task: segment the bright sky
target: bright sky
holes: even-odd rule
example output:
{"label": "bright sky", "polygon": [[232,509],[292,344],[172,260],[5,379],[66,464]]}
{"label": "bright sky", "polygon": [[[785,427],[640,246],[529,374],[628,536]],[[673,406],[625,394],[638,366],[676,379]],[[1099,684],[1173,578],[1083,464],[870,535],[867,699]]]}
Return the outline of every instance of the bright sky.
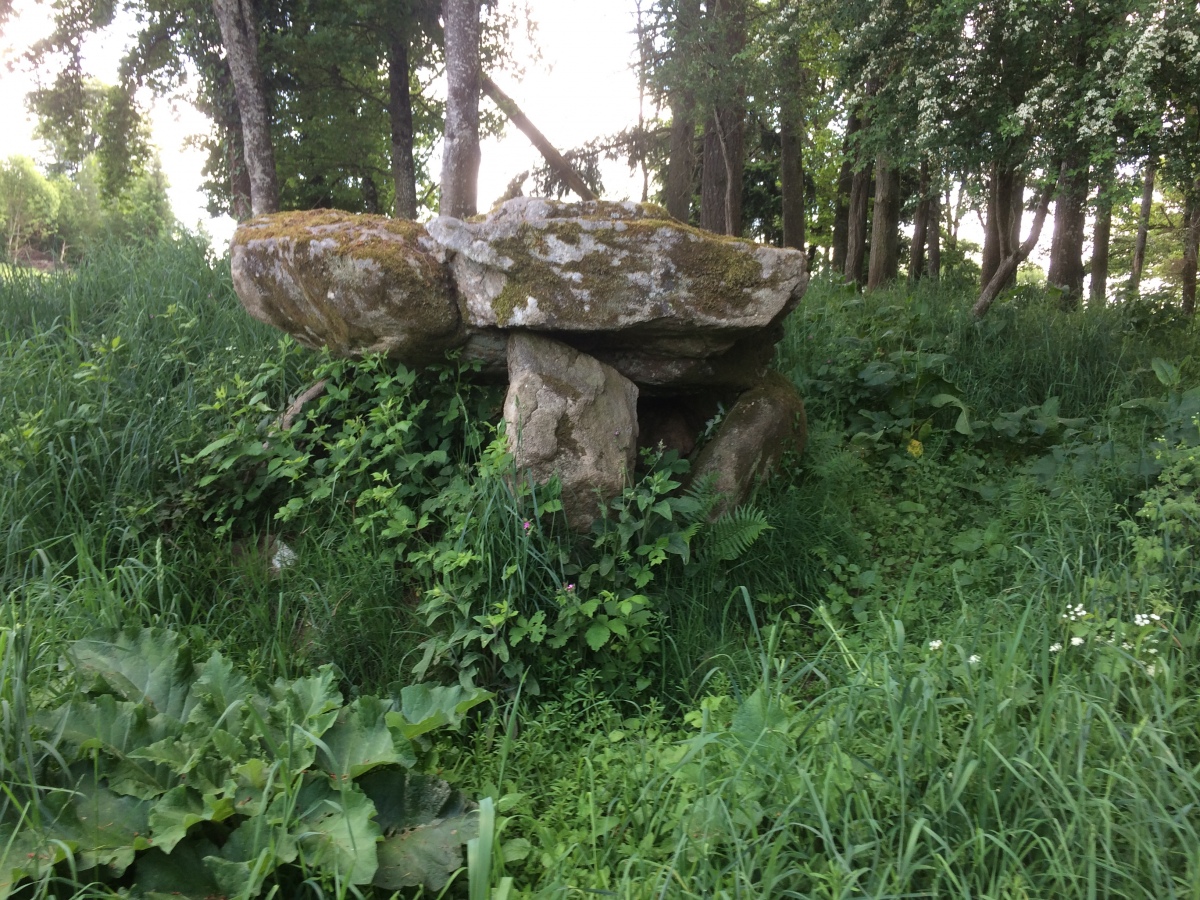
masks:
{"label": "bright sky", "polygon": [[[636,49],[634,0],[529,0],[543,59],[527,65],[523,82],[498,73],[495,79],[558,149],[578,146],[593,137],[622,130],[638,120],[637,80],[631,68]],[[188,228],[201,224],[219,241],[227,240],[233,226],[230,220],[210,220],[200,190],[205,152],[186,145],[191,136],[208,133],[209,122],[183,98],[154,101],[151,110],[152,129],[170,184],[170,197],[176,215]],[[36,73],[25,70],[20,57],[29,46],[49,31],[49,9],[30,0],[15,0],[15,13],[0,33],[0,123],[0,160],[16,153],[38,158],[43,149],[32,137],[33,121],[25,109],[24,97],[36,84]],[[540,157],[523,135],[510,125],[503,139],[484,142],[479,199],[481,208],[489,207],[515,174],[540,164]],[[115,82],[117,63],[127,43],[128,24],[117,23],[111,33],[90,40],[85,49],[87,73],[109,83]],[[631,179],[626,166],[615,162],[604,169],[606,199],[639,198],[641,176]]]}

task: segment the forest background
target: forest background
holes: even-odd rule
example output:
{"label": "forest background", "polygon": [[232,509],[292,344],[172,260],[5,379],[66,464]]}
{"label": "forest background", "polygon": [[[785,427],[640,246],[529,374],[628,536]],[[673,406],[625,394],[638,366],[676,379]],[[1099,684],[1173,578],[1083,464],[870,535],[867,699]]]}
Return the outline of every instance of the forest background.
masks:
{"label": "forest background", "polygon": [[[326,207],[423,218],[448,201],[439,140],[459,127],[443,77],[488,73],[520,97],[522,11],[474,1],[59,0],[41,5],[54,32],[30,51],[43,83],[30,99],[47,152],[0,167],[6,263],[0,270],[0,534],[0,897],[327,896],[1195,897],[1200,880],[1200,665],[1196,623],[1200,384],[1194,315],[1200,207],[1200,10],[1191,2],[861,2],[646,0],[631,21],[642,103],[625,127],[563,152],[590,190],[605,196],[606,160],[633,174],[634,193],[705,229],[803,249],[815,274],[774,361],[807,397],[810,439],[737,515],[710,523],[704,486],[683,487],[688,461],[652,450],[587,535],[566,529],[554,485],[534,486],[514,471],[498,421],[499,395],[456,361],[414,372],[383,359],[333,360],[248,319],[231,292],[228,259],[174,221],[143,118],[146,92],[190,87],[214,126],[206,145],[209,202],[238,219],[274,209]],[[122,9],[138,27],[114,85],[89,79],[82,48]],[[509,190],[564,196],[563,170],[544,167],[513,178]],[[477,204],[469,180],[449,190],[461,215]],[[480,132],[501,128],[499,108],[482,102]],[[1048,228],[1047,272],[1026,263]],[[326,393],[299,409],[294,402],[320,380]],[[967,239],[970,215],[982,219],[978,248]]]}

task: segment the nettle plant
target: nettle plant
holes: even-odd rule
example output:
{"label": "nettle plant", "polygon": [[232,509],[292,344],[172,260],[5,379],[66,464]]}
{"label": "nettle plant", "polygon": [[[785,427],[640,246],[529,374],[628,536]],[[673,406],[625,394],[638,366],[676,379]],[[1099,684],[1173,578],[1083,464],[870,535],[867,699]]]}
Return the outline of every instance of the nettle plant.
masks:
{"label": "nettle plant", "polygon": [[215,897],[300,896],[303,882],[336,894],[422,886],[439,891],[462,865],[462,848],[478,831],[472,804],[442,780],[419,772],[428,732],[457,724],[466,712],[491,695],[451,687],[407,686],[390,698],[362,696],[346,704],[329,666],[307,677],[259,688],[218,653],[197,664],[185,639],[159,628],[98,636],[73,643],[66,652],[67,699],[34,715],[34,738],[54,750],[38,762],[18,756],[0,799],[0,897],[58,876],[130,890],[139,896]]}
{"label": "nettle plant", "polygon": [[469,371],[453,364],[416,372],[377,356],[358,361],[325,360],[312,375],[324,384],[319,396],[289,419],[270,398],[285,361],[264,364],[254,378],[237,381],[218,393],[209,411],[224,418],[223,432],[187,461],[193,473],[192,507],[222,532],[306,528],[348,518],[374,552],[403,568],[422,600],[419,610],[433,630],[415,672],[422,678],[437,672],[470,684],[516,683],[543,656],[592,665],[615,676],[657,651],[661,602],[652,594],[653,581],[666,565],[733,559],[743,553],[768,526],[761,512],[745,509],[708,524],[715,497],[703,484],[686,493],[680,489],[689,464],[673,453],[648,454],[623,493],[604,506],[591,534],[578,536],[567,529],[557,484],[535,485],[515,467],[499,417],[499,394],[472,381]]}

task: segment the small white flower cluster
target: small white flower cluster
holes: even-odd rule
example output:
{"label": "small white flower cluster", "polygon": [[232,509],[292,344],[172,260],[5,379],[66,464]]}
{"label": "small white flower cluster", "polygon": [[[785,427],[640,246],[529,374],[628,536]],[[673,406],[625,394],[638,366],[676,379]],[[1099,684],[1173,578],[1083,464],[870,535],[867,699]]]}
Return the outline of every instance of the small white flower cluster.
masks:
{"label": "small white flower cluster", "polygon": [[930,641],[928,645],[928,650],[935,651],[941,649],[943,645],[943,641],[938,639]]}
{"label": "small white flower cluster", "polygon": [[1149,614],[1139,613],[1134,615],[1134,624],[1138,626],[1147,626],[1161,621],[1161,617],[1157,614],[1151,613]]}
{"label": "small white flower cluster", "polygon": [[1088,615],[1087,611],[1082,604],[1078,604],[1072,608],[1068,608],[1067,612],[1063,613],[1060,618],[1066,621],[1081,621]]}

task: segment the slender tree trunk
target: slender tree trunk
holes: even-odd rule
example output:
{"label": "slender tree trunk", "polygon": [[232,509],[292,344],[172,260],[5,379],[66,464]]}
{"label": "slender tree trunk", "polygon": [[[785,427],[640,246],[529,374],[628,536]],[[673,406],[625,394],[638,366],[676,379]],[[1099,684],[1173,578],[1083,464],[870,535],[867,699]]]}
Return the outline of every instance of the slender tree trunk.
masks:
{"label": "slender tree trunk", "polygon": [[270,132],[270,120],[265,88],[258,58],[258,30],[251,0],[212,0],[213,10],[219,26],[234,87],[241,123],[245,161],[250,183],[252,213],[257,216],[279,210],[279,191]]}
{"label": "slender tree trunk", "polygon": [[1085,206],[1088,179],[1086,166],[1076,153],[1068,158],[1069,174],[1061,186],[1055,204],[1054,229],[1049,270],[1047,278],[1049,284],[1059,287],[1064,291],[1063,306],[1069,308],[1076,306],[1083,292],[1084,269],[1082,254],[1085,225]]}
{"label": "slender tree trunk", "polygon": [[447,76],[447,101],[444,128],[444,143],[439,211],[440,215],[464,218],[477,213],[478,174],[480,162],[479,131],[480,57],[480,0],[442,0],[442,14],[445,36],[445,64]]}
{"label": "slender tree trunk", "polygon": [[940,192],[935,192],[930,197],[929,201],[931,205],[928,218],[931,227],[928,236],[928,276],[935,280],[940,279],[941,257],[941,222],[940,209],[941,197]]}
{"label": "slender tree trunk", "polygon": [[391,167],[394,186],[394,214],[396,218],[413,220],[417,217],[416,174],[413,150],[414,133],[412,104],[410,88],[409,37],[401,23],[397,23],[389,38],[388,69],[389,94],[388,109],[391,133]]}
{"label": "slender tree trunk", "polygon": [[850,199],[854,178],[853,163],[854,147],[853,138],[860,128],[861,124],[857,111],[852,111],[848,117],[846,133],[843,143],[843,156],[838,178],[836,199],[831,266],[835,272],[842,273],[846,272],[847,245],[850,214]]}
{"label": "slender tree trunk", "polygon": [[[745,104],[741,87],[733,85],[727,81],[723,94],[709,111],[704,133],[700,222],[703,229],[735,236],[740,235],[742,227],[742,182],[744,163]],[[711,0],[708,11],[718,43],[713,50],[715,58],[732,59],[744,50],[746,38],[746,0]]]}
{"label": "slender tree trunk", "polygon": [[931,199],[929,195],[930,185],[929,169],[927,160],[922,160],[920,168],[919,187],[919,201],[914,220],[914,228],[910,254],[909,277],[915,282],[923,276],[925,268],[925,255],[930,219]]}
{"label": "slender tree trunk", "polygon": [[874,183],[873,166],[869,165],[853,173],[849,209],[846,258],[844,273],[847,280],[860,285],[864,283],[864,266],[866,251],[869,200]]}
{"label": "slender tree trunk", "polygon": [[781,129],[781,181],[783,246],[803,250],[805,242],[805,182],[803,168],[802,141],[803,123],[798,113],[794,118],[790,116],[783,121]]}
{"label": "slender tree trunk", "polygon": [[[670,143],[664,192],[667,211],[681,222],[689,222],[694,188],[697,157],[696,146],[696,101],[689,79],[680,74],[677,78],[679,83],[670,93],[671,118]],[[682,56],[696,53],[695,41],[701,14],[700,0],[682,0],[678,8],[676,21],[675,54]]]}
{"label": "slender tree trunk", "polygon": [[1030,233],[1024,242],[1012,252],[1001,259],[989,281],[983,286],[980,296],[971,311],[976,318],[982,318],[1009,282],[1014,279],[1018,267],[1030,254],[1038,242],[1053,195],[1058,184],[1066,178],[1067,169],[1064,164],[1060,170],[1058,181],[1043,188],[1040,195]]}
{"label": "slender tree trunk", "polygon": [[[1014,253],[1020,241],[1021,222],[1024,210],[1024,174],[1014,166],[993,164],[988,189],[988,211],[985,224],[985,238],[981,277],[981,284],[986,286],[990,282],[1002,260]],[[1015,279],[1015,268],[1010,276],[1010,281]]]}
{"label": "slender tree trunk", "polygon": [[900,173],[887,156],[881,153],[876,161],[876,185],[867,290],[874,290],[894,280],[898,272],[899,245],[898,232],[900,205]]}
{"label": "slender tree trunk", "polygon": [[1158,161],[1157,156],[1151,156],[1147,161],[1139,217],[1138,228],[1132,262],[1129,287],[1131,293],[1138,290],[1143,273],[1148,236],[1149,222],[1152,209],[1154,188]]}
{"label": "slender tree trunk", "polygon": [[580,175],[523,112],[518,105],[491,80],[489,76],[483,75],[481,79],[482,91],[493,101],[503,114],[521,130],[541,154],[549,167],[567,186],[583,200],[597,200],[597,196],[586,183]]}
{"label": "slender tree trunk", "polygon": [[1186,201],[1186,215],[1184,237],[1183,265],[1181,273],[1182,295],[1181,310],[1188,316],[1195,315],[1196,301],[1198,254],[1200,252],[1200,178],[1197,178],[1188,194]]}
{"label": "slender tree trunk", "polygon": [[1112,207],[1113,170],[1110,162],[1098,180],[1095,218],[1093,227],[1092,256],[1090,265],[1089,306],[1103,307],[1107,301],[1107,285],[1109,272]]}

